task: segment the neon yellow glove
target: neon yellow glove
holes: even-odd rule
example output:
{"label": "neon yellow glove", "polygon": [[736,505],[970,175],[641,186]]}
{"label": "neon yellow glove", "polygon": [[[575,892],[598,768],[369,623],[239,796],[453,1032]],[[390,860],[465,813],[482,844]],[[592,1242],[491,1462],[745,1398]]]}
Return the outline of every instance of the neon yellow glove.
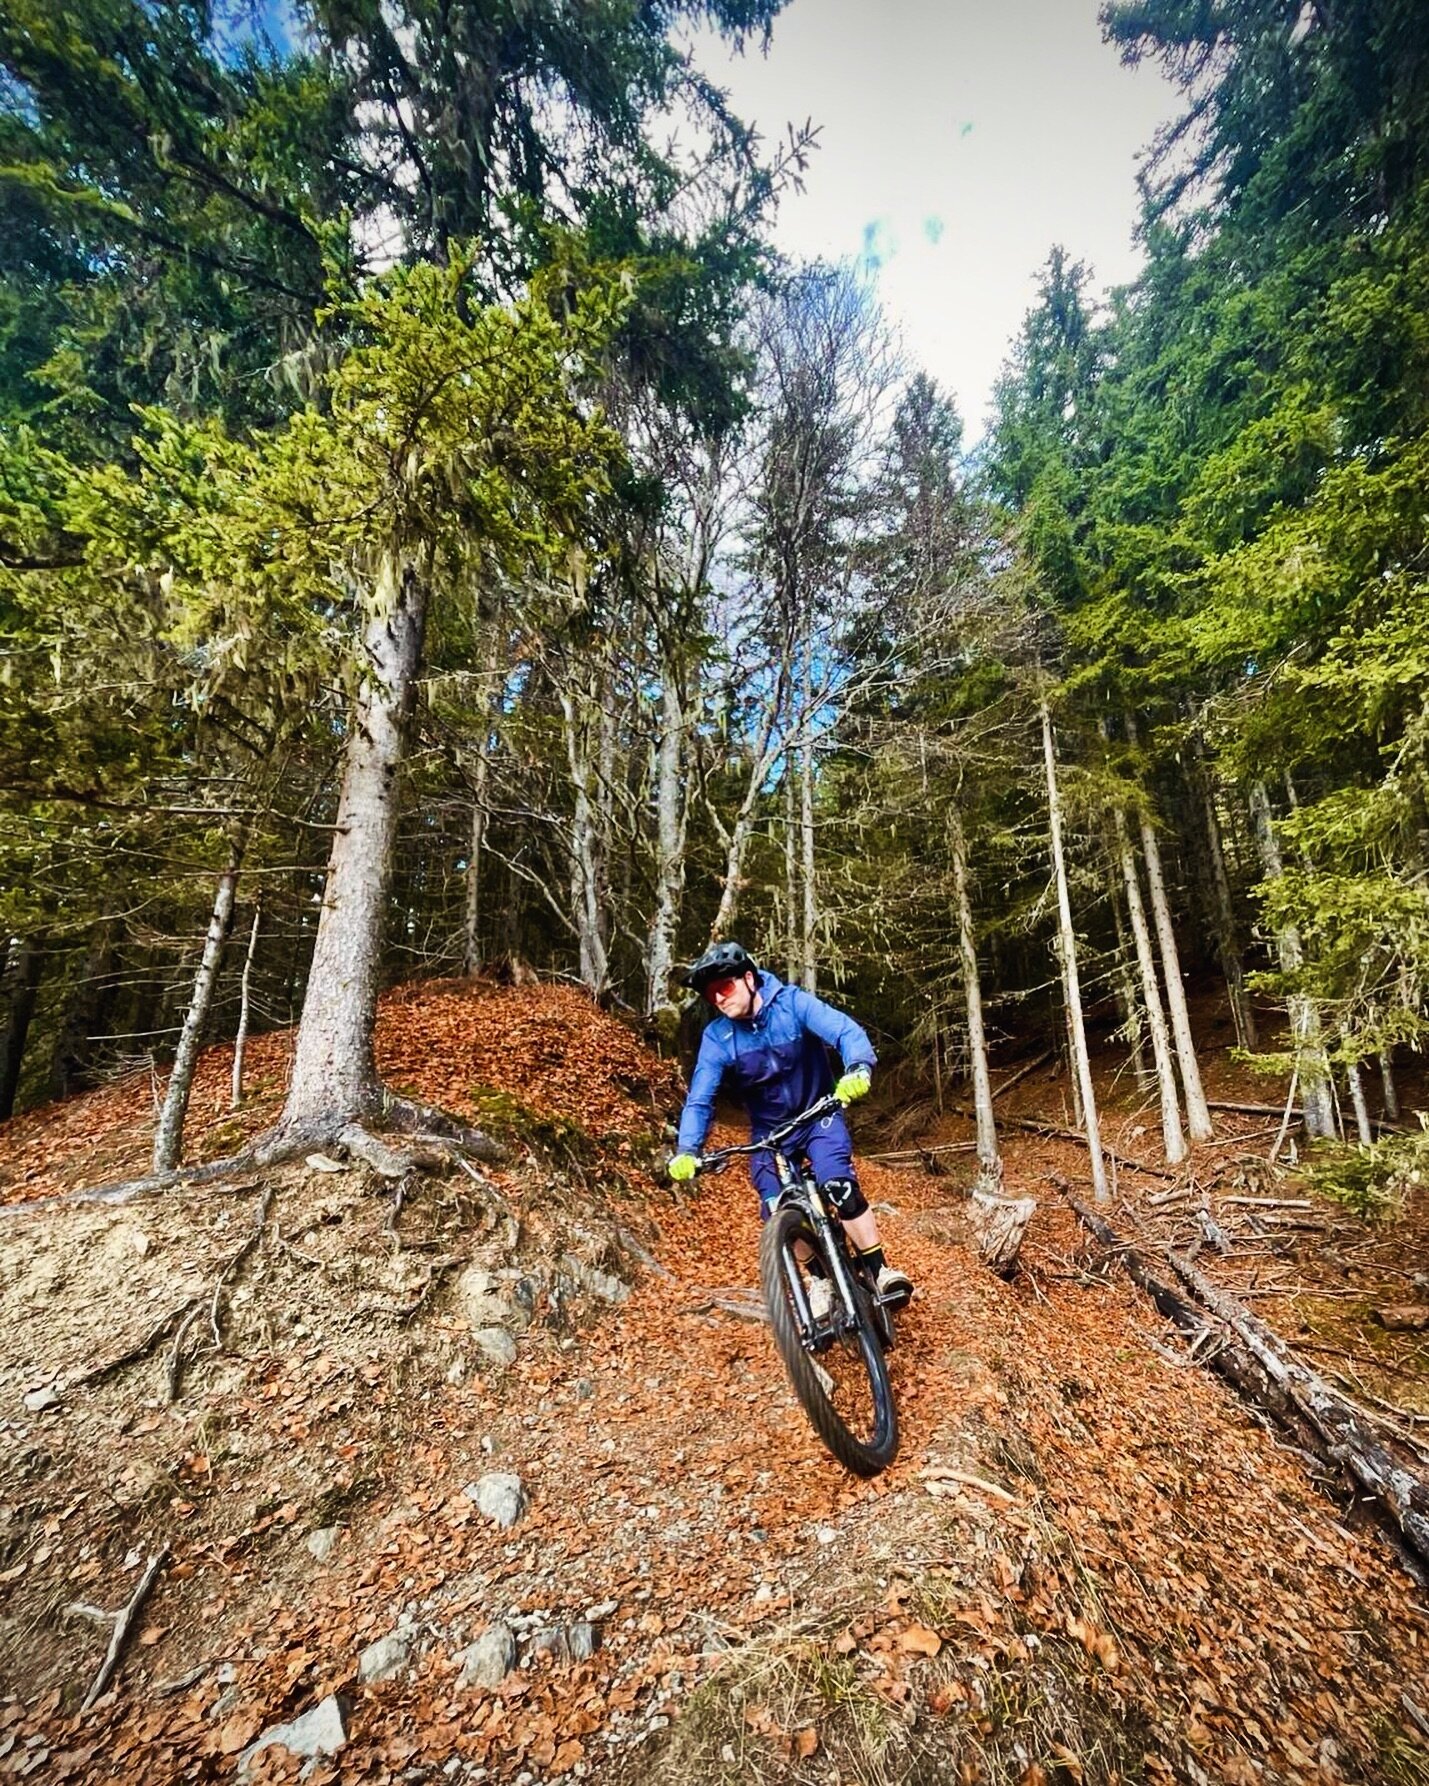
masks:
{"label": "neon yellow glove", "polygon": [[845,1106],[867,1094],[871,1087],[871,1072],[866,1066],[859,1066],[845,1073],[835,1085],[833,1094],[838,1101]]}
{"label": "neon yellow glove", "polygon": [[689,1182],[695,1177],[699,1163],[698,1157],[692,1154],[680,1153],[671,1158],[668,1164],[668,1172],[671,1179],[677,1182]]}

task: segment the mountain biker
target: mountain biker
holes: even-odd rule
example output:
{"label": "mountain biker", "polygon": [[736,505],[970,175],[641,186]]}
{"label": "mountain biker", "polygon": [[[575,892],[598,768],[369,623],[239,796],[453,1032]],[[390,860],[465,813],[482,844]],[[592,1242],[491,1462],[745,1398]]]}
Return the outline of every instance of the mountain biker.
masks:
{"label": "mountain biker", "polygon": [[[717,1013],[705,1028],[678,1130],[677,1152],[667,1166],[671,1178],[679,1183],[694,1178],[721,1084],[727,1078],[747,1110],[754,1141],[831,1092],[844,1106],[869,1092],[876,1056],[868,1037],[854,1020],[805,991],[761,970],[739,942],[716,943],[682,973],[684,982],[702,996]],[[842,1112],[833,1112],[792,1137],[783,1150],[792,1157],[807,1157],[820,1190],[837,1211],[844,1229],[880,1294],[906,1302],[914,1290],[910,1278],[886,1262],[876,1220],[853,1173],[851,1137]],[[768,1220],[780,1191],[776,1168],[768,1153],[751,1157],[751,1176],[761,1201],[761,1220]],[[831,1303],[831,1287],[825,1277],[810,1278],[810,1305],[817,1319],[827,1316]],[[844,1071],[835,1085],[824,1044],[838,1049]]]}

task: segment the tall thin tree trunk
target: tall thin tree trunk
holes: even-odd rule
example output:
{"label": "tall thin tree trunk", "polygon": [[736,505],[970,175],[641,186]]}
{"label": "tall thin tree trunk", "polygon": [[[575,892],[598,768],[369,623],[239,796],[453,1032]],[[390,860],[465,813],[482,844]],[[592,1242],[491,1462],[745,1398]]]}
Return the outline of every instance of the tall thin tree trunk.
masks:
{"label": "tall thin tree trunk", "polygon": [[1399,1121],[1401,1112],[1397,1089],[1394,1077],[1392,1051],[1387,1048],[1381,1048],[1378,1056],[1381,1078],[1384,1112],[1387,1119],[1391,1121]]}
{"label": "tall thin tree trunk", "polygon": [[262,917],[262,896],[261,891],[254,905],[253,916],[240,984],[240,1003],[232,1066],[230,1108],[235,1111],[241,1107],[247,1041],[251,1022],[251,982]]}
{"label": "tall thin tree trunk", "polygon": [[817,992],[817,890],[814,847],[813,752],[812,741],[806,740],[801,753],[800,795],[803,895],[802,924],[802,986],[812,994]]}
{"label": "tall thin tree trunk", "polygon": [[[1329,1067],[1323,1047],[1318,1016],[1310,1000],[1301,994],[1290,994],[1287,1005],[1298,1068],[1307,1133],[1313,1137],[1333,1139],[1336,1133]],[[1249,800],[1255,838],[1265,879],[1276,879],[1284,872],[1267,792],[1262,780],[1251,784]],[[1303,951],[1298,928],[1287,924],[1277,934],[1277,952],[1283,973],[1294,975],[1303,964]]]}
{"label": "tall thin tree trunk", "polygon": [[1370,1147],[1373,1143],[1373,1132],[1360,1071],[1357,1064],[1352,1063],[1347,1066],[1346,1075],[1355,1116],[1358,1136],[1361,1147]]}
{"label": "tall thin tree trunk", "polygon": [[1049,828],[1059,915],[1059,947],[1075,1076],[1081,1095],[1083,1124],[1089,1151],[1095,1201],[1103,1202],[1110,1200],[1085,1031],[1076,956],[1076,947],[1062,838],[1061,807],[1050,709],[1044,694],[1040,707],[1049,807]]}
{"label": "tall thin tree trunk", "polygon": [[601,999],[608,987],[609,968],[605,940],[603,841],[601,835],[601,782],[606,753],[604,715],[599,711],[600,693],[598,684],[594,690],[569,686],[561,692],[569,766],[574,793],[570,859],[570,911],[577,938],[580,978],[593,997]]}
{"label": "tall thin tree trunk", "polygon": [[1131,841],[1123,811],[1118,806],[1113,812],[1116,839],[1152,1049],[1160,1104],[1165,1158],[1173,1165],[1186,1158],[1187,1148],[1183,1134],[1170,1041],[1156,973],[1155,959]]}
{"label": "tall thin tree trunk", "polygon": [[175,1170],[181,1157],[183,1132],[197,1060],[217,984],[223,952],[232,922],[237,884],[242,861],[244,838],[238,834],[231,842],[229,859],[219,878],[204,945],[189,1005],[182,1027],[154,1139],[151,1167],[156,1174]]}
{"label": "tall thin tree trunk", "polygon": [[9,1005],[3,1037],[0,1041],[0,1121],[6,1120],[13,1114],[28,1036],[34,1014],[44,959],[34,938],[20,938],[12,949],[9,964],[11,984]]}
{"label": "tall thin tree trunk", "polygon": [[[1168,898],[1157,835],[1149,813],[1143,805],[1140,815],[1140,831],[1152,914],[1158,938],[1165,981],[1166,1001],[1185,1101],[1187,1131],[1193,1141],[1208,1140],[1214,1131],[1203,1088],[1179,961],[1179,952]],[[1134,719],[1127,715],[1128,738],[1135,744],[1137,735]]]}
{"label": "tall thin tree trunk", "polygon": [[791,984],[798,984],[802,953],[799,934],[799,835],[798,790],[793,753],[786,757],[784,780],[785,810],[784,816],[786,979]]}
{"label": "tall thin tree trunk", "polygon": [[[964,989],[972,1082],[973,1086],[979,1178],[986,1188],[996,1188],[1001,1185],[1002,1167],[998,1148],[992,1093],[987,1055],[974,922],[968,882],[968,861],[966,840],[959,807],[954,800],[948,808],[949,842],[957,913],[960,962]],[[941,1078],[939,1074],[939,1103],[941,1109]]]}
{"label": "tall thin tree trunk", "polygon": [[463,971],[469,977],[479,972],[483,964],[480,936],[481,902],[486,835],[489,823],[488,795],[493,734],[501,694],[500,677],[503,641],[499,615],[491,620],[483,666],[482,693],[483,712],[477,741],[472,790],[472,813],[465,892]]}
{"label": "tall thin tree trunk", "polygon": [[658,1011],[674,1009],[669,987],[685,883],[685,852],[688,808],[681,774],[684,715],[677,665],[667,651],[662,666],[660,731],[655,754],[656,827],[656,870],[655,903],[647,956],[646,1016],[654,1017]]}
{"label": "tall thin tree trunk", "polygon": [[426,579],[387,554],[377,570],[374,608],[364,630],[363,651],[368,670],[354,703],[331,853],[297,1040],[292,1078],[280,1128],[287,1137],[325,1136],[344,1123],[375,1112],[382,1097],[372,1052],[383,925],[397,815],[398,780],[423,651],[427,594]]}
{"label": "tall thin tree trunk", "polygon": [[1197,743],[1200,748],[1199,779],[1210,870],[1216,913],[1217,947],[1226,984],[1232,1018],[1239,1047],[1252,1050],[1258,1045],[1254,1013],[1246,990],[1241,952],[1237,939],[1235,918],[1216,803],[1213,778],[1198,737]]}

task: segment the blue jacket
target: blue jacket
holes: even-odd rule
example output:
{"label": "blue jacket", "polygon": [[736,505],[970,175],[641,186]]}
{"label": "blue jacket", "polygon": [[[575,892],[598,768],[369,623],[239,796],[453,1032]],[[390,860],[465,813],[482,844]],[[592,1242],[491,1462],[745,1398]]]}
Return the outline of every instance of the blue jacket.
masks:
{"label": "blue jacket", "polygon": [[845,1069],[876,1065],[876,1055],[865,1031],[850,1018],[800,988],[787,985],[768,972],[761,972],[758,981],[762,1004],[758,1014],[745,1020],[714,1016],[704,1032],[678,1130],[678,1152],[698,1154],[712,1121],[718,1092],[725,1077],[749,1113],[752,1138],[757,1139],[828,1093],[834,1085],[824,1044],[837,1048]]}

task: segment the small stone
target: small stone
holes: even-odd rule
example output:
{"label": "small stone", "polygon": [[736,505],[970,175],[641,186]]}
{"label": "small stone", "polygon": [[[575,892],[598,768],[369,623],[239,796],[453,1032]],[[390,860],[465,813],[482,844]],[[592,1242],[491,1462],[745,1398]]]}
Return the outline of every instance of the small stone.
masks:
{"label": "small stone", "polygon": [[359,1684],[368,1684],[392,1678],[405,1670],[409,1660],[409,1636],[399,1630],[373,1642],[362,1651],[358,1665]]}
{"label": "small stone", "polygon": [[630,1294],[630,1287],[616,1276],[603,1272],[568,1253],[562,1260],[562,1268],[579,1288],[610,1304],[622,1303]]}
{"label": "small stone", "polygon": [[255,1758],[266,1748],[276,1746],[287,1748],[293,1755],[308,1758],[336,1753],[345,1745],[347,1738],[347,1708],[337,1696],[328,1696],[309,1711],[291,1722],[273,1727],[262,1733],[243,1753],[239,1763],[239,1776],[247,1779]]}
{"label": "small stone", "polygon": [[485,1474],[474,1483],[466,1486],[462,1492],[476,1504],[480,1511],[497,1525],[504,1528],[512,1527],[526,1511],[528,1500],[521,1478],[516,1473],[496,1471]]}
{"label": "small stone", "polygon": [[834,1528],[826,1525],[817,1528],[817,1540],[820,1545],[828,1545],[837,1541],[838,1533]]}
{"label": "small stone", "polygon": [[593,1399],[595,1391],[592,1382],[587,1378],[582,1377],[576,1381],[574,1388],[575,1400],[584,1402]]}
{"label": "small stone", "polygon": [[584,1619],[593,1624],[597,1624],[611,1617],[618,1609],[618,1601],[611,1599],[594,1604],[586,1608],[584,1614]]}
{"label": "small stone", "polygon": [[27,1393],[24,1398],[24,1408],[31,1413],[40,1413],[59,1406],[60,1398],[53,1386],[46,1386]]}
{"label": "small stone", "polygon": [[147,1256],[151,1249],[152,1242],[149,1236],[141,1230],[132,1230],[130,1237],[130,1243],[135,1253],[142,1258]]}
{"label": "small stone", "polygon": [[467,1373],[467,1366],[464,1358],[458,1357],[452,1363],[447,1370],[445,1379],[447,1384],[454,1387],[460,1386],[465,1380]]}
{"label": "small stone", "polygon": [[512,1334],[504,1327],[485,1327],[475,1331],[472,1337],[474,1345],[492,1362],[504,1368],[514,1363],[517,1355],[516,1343]]}
{"label": "small stone", "polygon": [[330,1558],[337,1544],[341,1531],[339,1526],[334,1525],[316,1529],[309,1533],[305,1540],[306,1548],[317,1561],[324,1562]]}
{"label": "small stone", "polygon": [[496,1688],[515,1666],[517,1658],[516,1637],[507,1625],[496,1623],[462,1653],[462,1666],[457,1685],[462,1688],[479,1687]]}

